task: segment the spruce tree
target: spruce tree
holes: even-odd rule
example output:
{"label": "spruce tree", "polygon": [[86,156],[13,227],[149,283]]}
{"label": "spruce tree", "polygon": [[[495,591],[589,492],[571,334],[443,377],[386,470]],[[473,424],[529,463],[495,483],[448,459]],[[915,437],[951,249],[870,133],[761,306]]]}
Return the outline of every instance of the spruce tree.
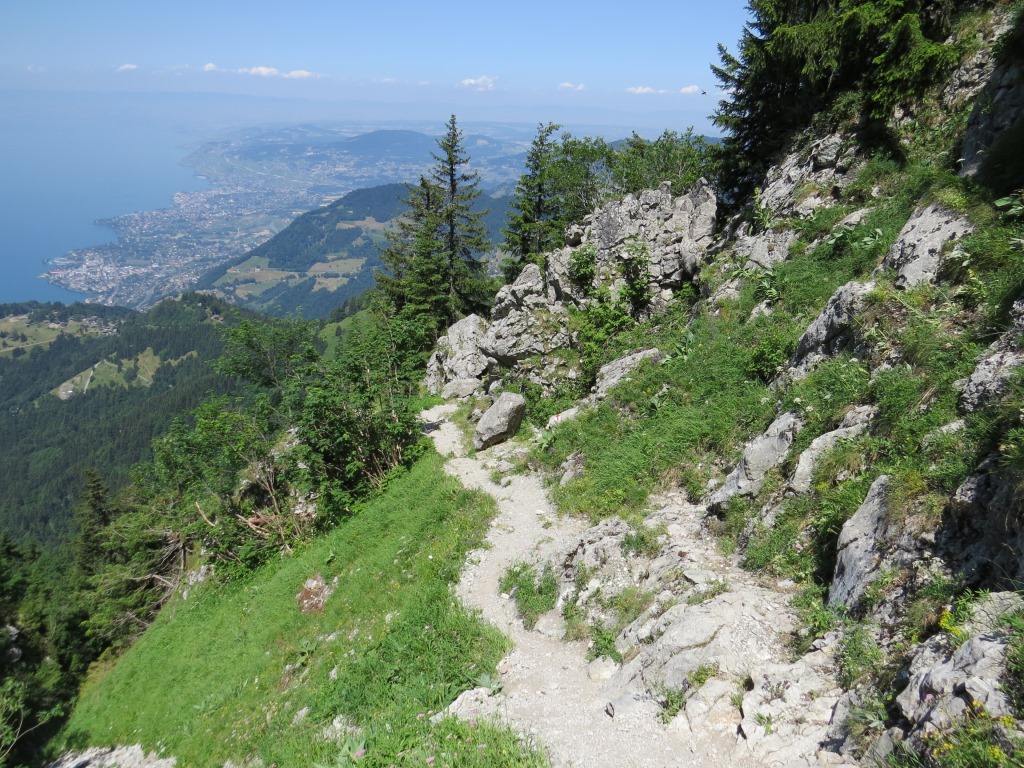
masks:
{"label": "spruce tree", "polygon": [[[408,185],[406,198],[402,201],[407,209],[387,234],[387,245],[380,255],[390,273],[377,275],[377,285],[398,311],[408,316],[420,316],[432,326],[439,326],[447,316],[447,298],[448,292],[447,267],[441,235],[442,215],[442,191],[427,178],[421,177],[418,185]],[[436,333],[431,333],[431,341],[436,340]]]}
{"label": "spruce tree", "polygon": [[563,245],[564,222],[560,215],[554,176],[553,164],[559,145],[551,140],[552,134],[561,127],[554,123],[538,124],[538,130],[527,156],[525,173],[521,177],[514,192],[506,228],[502,230],[510,256],[502,265],[506,282],[514,280],[527,262],[546,252]]}
{"label": "spruce tree", "polygon": [[451,114],[445,135],[438,140],[439,153],[432,154],[435,162],[428,179],[441,191],[440,212],[440,235],[444,265],[444,274],[447,279],[447,303],[444,320],[446,326],[456,321],[461,315],[487,310],[490,286],[485,274],[484,264],[477,257],[490,248],[486,230],[482,220],[488,211],[472,211],[472,204],[481,195],[478,172],[468,170],[469,157],[463,145],[463,134],[457,125],[456,116]]}

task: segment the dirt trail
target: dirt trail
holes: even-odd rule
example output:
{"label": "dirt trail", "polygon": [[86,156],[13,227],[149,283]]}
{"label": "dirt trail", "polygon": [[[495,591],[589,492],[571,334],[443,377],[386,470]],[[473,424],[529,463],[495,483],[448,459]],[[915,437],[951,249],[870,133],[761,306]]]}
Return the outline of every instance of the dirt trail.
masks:
{"label": "dirt trail", "polygon": [[499,446],[466,458],[460,429],[445,419],[456,409],[453,405],[441,405],[422,414],[439,452],[450,457],[445,470],[470,488],[486,492],[497,500],[499,512],[487,537],[489,547],[470,553],[457,591],[466,606],[475,609],[512,639],[515,649],[498,665],[504,687],[500,695],[474,701],[468,711],[483,716],[495,714],[517,729],[534,735],[556,767],[587,767],[609,765],[629,767],[720,765],[737,765],[735,726],[727,733],[706,731],[698,743],[680,727],[660,723],[649,710],[610,717],[606,710],[610,698],[601,681],[591,680],[585,642],[562,642],[563,622],[553,612],[542,619],[533,631],[526,630],[517,615],[514,601],[500,594],[499,578],[515,561],[543,562],[574,543],[589,525],[584,521],[558,517],[537,475],[512,475],[507,485],[494,483],[491,474],[504,468],[507,446]]}

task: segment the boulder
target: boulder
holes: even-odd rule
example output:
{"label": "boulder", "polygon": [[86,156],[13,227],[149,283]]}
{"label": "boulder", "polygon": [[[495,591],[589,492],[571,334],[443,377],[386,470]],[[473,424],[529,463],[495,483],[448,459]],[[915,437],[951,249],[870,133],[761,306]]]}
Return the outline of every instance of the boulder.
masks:
{"label": "boulder", "polygon": [[885,474],[876,479],[870,488],[864,501],[853,515],[843,526],[837,544],[837,563],[828,598],[828,605],[855,608],[869,585],[877,577],[888,512],[886,497],[889,478]]}
{"label": "boulder", "polygon": [[768,471],[777,466],[786,458],[797,434],[804,424],[803,420],[793,412],[787,412],[776,418],[764,433],[747,444],[737,465],[727,477],[722,486],[713,492],[707,501],[709,511],[719,512],[733,495],[752,496],[757,494]]}
{"label": "boulder", "polygon": [[973,226],[966,217],[952,212],[933,202],[925,208],[916,210],[901,231],[896,241],[888,251],[879,268],[896,271],[895,287],[905,289],[924,283],[930,283],[935,280],[944,255],[957,240],[974,231]]}
{"label": "boulder", "polygon": [[794,378],[802,377],[818,362],[855,347],[858,342],[855,323],[856,314],[863,308],[865,297],[875,286],[874,282],[863,283],[852,281],[837,289],[817,318],[811,323],[800,339],[795,350],[788,363],[788,374]]}
{"label": "boulder", "polygon": [[493,364],[481,350],[481,343],[487,331],[487,322],[476,315],[469,315],[452,325],[448,330],[447,334],[439,339],[434,352],[429,359],[424,384],[432,394],[440,394],[447,383],[460,379],[483,379]]}
{"label": "boulder", "polygon": [[504,441],[516,434],[522,422],[526,408],[526,402],[524,397],[516,393],[504,392],[481,418],[477,425],[474,436],[474,446],[477,451]]}

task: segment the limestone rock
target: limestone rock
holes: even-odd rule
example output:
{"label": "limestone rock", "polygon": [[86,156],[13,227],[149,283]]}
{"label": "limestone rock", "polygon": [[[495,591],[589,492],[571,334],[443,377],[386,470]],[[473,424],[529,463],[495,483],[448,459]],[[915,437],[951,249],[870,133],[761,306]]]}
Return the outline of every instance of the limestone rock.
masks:
{"label": "limestone rock", "polygon": [[956,490],[950,503],[940,544],[954,566],[972,581],[981,580],[1014,583],[1024,580],[1024,520],[1021,515],[1022,503],[1016,490],[1016,484],[1000,470],[999,456],[991,455]]}
{"label": "limestone rock", "polygon": [[146,753],[140,744],[128,746],[90,748],[83,752],[64,755],[54,763],[50,764],[49,768],[174,768],[176,761],[174,757],[160,758],[156,752]]}
{"label": "limestone rock", "polygon": [[447,400],[468,397],[481,390],[484,383],[475,378],[460,378],[446,383],[441,391],[441,396]]}
{"label": "limestone rock", "polygon": [[504,392],[499,397],[481,418],[476,427],[474,435],[474,446],[477,451],[504,441],[516,434],[522,422],[526,408],[526,402],[524,397],[516,393]]}
{"label": "limestone rock", "polygon": [[644,361],[649,359],[657,362],[661,354],[657,347],[637,352],[611,362],[601,367],[598,372],[594,393],[594,399],[603,399],[609,390],[623,380]]}
{"label": "limestone rock", "polygon": [[788,229],[781,232],[776,232],[771,230],[754,235],[743,235],[738,238],[733,248],[733,254],[735,258],[743,263],[744,269],[768,269],[788,258],[790,248],[797,239],[797,235],[794,230]]}
{"label": "limestone rock", "polygon": [[508,366],[533,355],[541,355],[570,345],[573,337],[568,328],[568,314],[562,305],[549,302],[543,275],[536,264],[528,264],[514,282],[503,287],[496,296],[491,325],[479,345],[483,353]]}
{"label": "limestone rock", "polygon": [[957,240],[974,231],[973,225],[964,217],[948,210],[933,202],[926,207],[915,211],[882,261],[880,268],[895,270],[897,274],[895,284],[897,288],[906,289],[922,283],[933,282],[941,265],[941,261],[945,253]]}
{"label": "limestone rock", "polygon": [[560,424],[575,419],[581,411],[581,406],[574,406],[551,416],[546,424],[546,429],[551,430]]}
{"label": "limestone rock", "polygon": [[1024,299],[1017,299],[1011,312],[1015,324],[995,342],[989,348],[979,359],[976,368],[967,379],[957,383],[961,387],[960,408],[966,413],[972,413],[1002,397],[1008,389],[1010,379],[1014,371],[1024,363],[1024,350],[1020,341],[1024,336]]}
{"label": "limestone rock", "polygon": [[871,406],[858,406],[847,414],[839,428],[815,438],[808,447],[800,455],[797,466],[789,483],[790,489],[797,493],[810,493],[813,473],[822,456],[844,441],[849,440],[864,432],[877,409]]}
{"label": "limestone rock", "polygon": [[1012,28],[1014,15],[1009,7],[994,7],[992,23],[978,32],[979,41],[976,52],[967,58],[950,78],[942,97],[943,106],[946,112],[952,113],[968,103],[973,102],[961,151],[961,176],[974,176],[979,170],[985,153],[1000,135],[1024,114],[1024,72],[1018,62],[1008,61],[997,63],[993,42]]}
{"label": "limestone rock", "polygon": [[469,315],[451,326],[446,335],[439,339],[434,352],[428,362],[425,385],[432,394],[439,394],[447,383],[460,379],[481,379],[490,368],[491,362],[479,347],[487,331],[487,323],[477,315]]}
{"label": "limestone rock", "polygon": [[848,183],[849,176],[848,172],[854,163],[856,150],[853,142],[848,142],[841,133],[835,133],[812,142],[804,148],[791,152],[766,173],[760,199],[762,204],[777,216],[808,216],[819,208],[833,204],[842,188]]}
{"label": "limestone rock", "polygon": [[888,489],[888,476],[882,475],[876,479],[870,488],[864,501],[853,515],[843,526],[837,544],[837,563],[828,598],[828,605],[833,606],[839,605],[854,608],[869,585],[877,577],[881,546],[884,538],[887,512],[886,494]]}
{"label": "limestone rock", "polygon": [[789,374],[795,378],[803,376],[818,362],[856,345],[857,338],[854,320],[858,312],[863,308],[865,296],[875,287],[874,282],[863,283],[852,281],[837,289],[817,318],[812,322],[800,339],[795,350],[788,363]]}
{"label": "limestone rock", "polygon": [[673,199],[669,184],[615,201],[595,210],[567,239],[568,247],[548,255],[546,279],[552,299],[579,306],[586,302],[585,291],[569,279],[569,269],[574,253],[583,248],[592,250],[595,264],[595,278],[590,288],[608,287],[615,296],[623,287],[623,262],[638,253],[644,254],[653,309],[657,310],[682,285],[695,277],[704,263],[715,228],[717,204],[715,195],[709,184],[702,178],[685,194]]}
{"label": "limestone rock", "polygon": [[776,418],[763,434],[747,444],[737,465],[724,482],[707,500],[708,510],[718,512],[733,495],[754,496],[759,491],[767,472],[781,463],[787,456],[794,439],[804,423],[795,413],[787,412]]}
{"label": "limestone rock", "polygon": [[1005,613],[1022,608],[1021,598],[1013,593],[994,593],[975,607],[971,620],[966,625],[972,636],[958,647],[952,647],[944,635],[935,636],[921,645],[911,662],[909,683],[896,699],[897,706],[911,724],[911,732],[916,736],[946,728],[966,712],[977,701],[991,718],[1012,714],[1011,702],[1002,689],[1007,641],[1005,634],[999,624],[999,618]]}

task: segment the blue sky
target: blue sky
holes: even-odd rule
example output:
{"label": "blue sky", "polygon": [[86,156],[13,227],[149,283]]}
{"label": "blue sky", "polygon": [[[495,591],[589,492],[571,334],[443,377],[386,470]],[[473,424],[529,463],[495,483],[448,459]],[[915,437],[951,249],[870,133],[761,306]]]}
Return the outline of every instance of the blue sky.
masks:
{"label": "blue sky", "polygon": [[455,111],[472,119],[566,120],[569,115],[661,122],[673,129],[693,125],[702,130],[720,95],[709,69],[719,42],[734,48],[747,14],[744,0],[589,4],[530,0],[508,3],[366,1],[230,3],[214,0],[155,3],[113,0],[6,2],[0,16],[0,88],[61,91],[146,91],[207,92],[295,98],[327,102],[355,101]]}

